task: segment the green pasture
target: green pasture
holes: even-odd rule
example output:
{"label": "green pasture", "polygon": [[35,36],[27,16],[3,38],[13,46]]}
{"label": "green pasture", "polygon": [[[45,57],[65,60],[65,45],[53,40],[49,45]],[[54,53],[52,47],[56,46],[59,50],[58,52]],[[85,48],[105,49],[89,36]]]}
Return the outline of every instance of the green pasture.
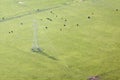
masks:
{"label": "green pasture", "polygon": [[[120,80],[120,22],[120,0],[0,0],[0,80],[87,80],[91,76],[99,76],[100,80]],[[31,51],[34,39],[33,36],[34,29],[33,31],[34,19],[38,28],[38,37],[39,45],[43,52],[44,53],[36,53]],[[53,19],[51,21],[47,19],[47,18]]]}

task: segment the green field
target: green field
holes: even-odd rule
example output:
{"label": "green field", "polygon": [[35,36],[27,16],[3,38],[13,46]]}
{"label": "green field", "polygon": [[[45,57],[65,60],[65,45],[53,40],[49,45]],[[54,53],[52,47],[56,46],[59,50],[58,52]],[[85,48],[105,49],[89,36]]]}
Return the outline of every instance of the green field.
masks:
{"label": "green field", "polygon": [[[100,80],[120,80],[120,0],[0,0],[0,80],[87,80],[91,76],[99,76]],[[31,50],[33,43],[34,37],[33,39],[33,35],[34,29],[33,31],[34,20],[36,20],[36,24],[38,27],[38,37],[39,45],[43,52],[41,53],[32,52]],[[47,19],[47,18],[53,19],[51,21]]]}

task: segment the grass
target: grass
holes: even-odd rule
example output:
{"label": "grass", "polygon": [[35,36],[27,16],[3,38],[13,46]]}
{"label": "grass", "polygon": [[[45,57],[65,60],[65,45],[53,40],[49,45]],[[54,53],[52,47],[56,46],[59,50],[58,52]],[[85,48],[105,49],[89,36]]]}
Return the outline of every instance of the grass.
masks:
{"label": "grass", "polygon": [[[120,28],[119,29],[120,23],[119,24],[120,16],[120,12],[119,5],[120,1],[118,0],[112,1],[114,0],[87,0],[83,1],[77,0],[50,0],[52,1],[44,0],[24,0],[24,6],[19,5],[17,0],[0,0],[0,12],[1,18],[4,17],[6,18],[14,16],[18,16],[27,12],[36,10],[37,9],[41,9],[39,10],[46,9],[52,7],[61,6],[57,8],[37,13],[32,14],[18,18],[2,22],[0,22],[0,79],[3,80],[86,80],[90,76],[98,75],[102,80],[120,80],[120,75],[119,77],[120,72],[119,68],[120,58]],[[40,46],[47,55],[48,56],[31,52],[31,49],[33,41],[33,20],[37,20],[39,28],[38,35]],[[54,60],[48,57],[51,56],[58,60]],[[45,18],[51,18],[53,21],[48,20]],[[67,19],[66,23],[62,18]],[[54,14],[51,14],[50,11],[53,11]],[[47,25],[48,29],[44,29]],[[8,33],[13,30],[13,33]],[[88,19],[88,17],[89,16],[92,18]],[[75,25],[79,24],[79,26]],[[115,10],[118,9],[118,11]],[[23,23],[23,25],[20,24]],[[62,31],[59,30],[62,29]]]}

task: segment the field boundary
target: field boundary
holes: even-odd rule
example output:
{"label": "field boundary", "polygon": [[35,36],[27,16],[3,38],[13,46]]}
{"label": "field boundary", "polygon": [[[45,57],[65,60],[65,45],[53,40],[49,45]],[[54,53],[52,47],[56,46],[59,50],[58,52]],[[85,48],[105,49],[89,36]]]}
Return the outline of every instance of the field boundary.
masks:
{"label": "field boundary", "polygon": [[54,9],[61,7],[59,6],[55,6],[57,7],[53,7],[44,9],[38,9],[30,11],[25,12],[22,14],[14,16],[8,17],[3,17],[1,20],[0,18],[0,22],[3,22],[15,19],[19,18],[30,15],[35,14],[42,12],[43,12]]}
{"label": "field boundary", "polygon": [[19,18],[20,18],[30,15],[39,13],[47,11],[58,8],[69,5],[70,4],[65,3],[61,4],[64,6],[59,5],[59,6],[52,7],[44,9],[41,9],[37,8],[39,9],[29,11],[23,12],[23,14],[12,16],[7,17],[3,17],[0,19],[0,23],[3,22],[9,21],[12,20]]}

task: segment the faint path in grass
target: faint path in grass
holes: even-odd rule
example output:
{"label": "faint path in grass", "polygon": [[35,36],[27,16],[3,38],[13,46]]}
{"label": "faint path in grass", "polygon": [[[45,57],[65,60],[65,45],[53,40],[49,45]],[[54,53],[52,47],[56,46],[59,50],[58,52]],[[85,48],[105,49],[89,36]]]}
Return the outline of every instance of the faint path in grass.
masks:
{"label": "faint path in grass", "polygon": [[[119,78],[119,75],[116,74],[119,74],[120,72],[120,68],[118,68],[113,70],[97,75],[99,76],[101,80],[107,80],[108,78],[112,78],[108,76],[112,76],[113,75],[114,76],[115,73],[118,78]],[[114,77],[112,77],[113,79],[114,79]]]}

